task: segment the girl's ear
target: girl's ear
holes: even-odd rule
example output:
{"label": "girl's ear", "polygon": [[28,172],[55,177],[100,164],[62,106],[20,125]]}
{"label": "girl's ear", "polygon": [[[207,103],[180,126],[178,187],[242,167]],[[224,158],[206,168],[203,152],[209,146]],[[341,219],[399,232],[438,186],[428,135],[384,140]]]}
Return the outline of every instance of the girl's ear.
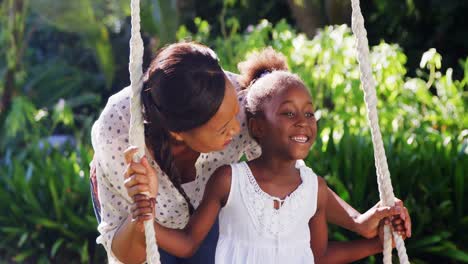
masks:
{"label": "girl's ear", "polygon": [[248,124],[248,128],[251,134],[252,138],[257,139],[259,139],[263,137],[264,135],[264,129],[262,119],[263,118],[253,117],[249,119]]}

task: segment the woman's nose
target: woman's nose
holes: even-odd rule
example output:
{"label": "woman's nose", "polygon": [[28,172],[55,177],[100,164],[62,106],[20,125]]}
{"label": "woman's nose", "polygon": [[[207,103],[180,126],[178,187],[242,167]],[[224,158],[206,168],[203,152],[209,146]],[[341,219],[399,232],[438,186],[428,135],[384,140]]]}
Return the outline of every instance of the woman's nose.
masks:
{"label": "woman's nose", "polygon": [[233,137],[236,135],[240,132],[240,123],[238,119],[236,117],[235,119],[232,126],[230,130],[230,136]]}

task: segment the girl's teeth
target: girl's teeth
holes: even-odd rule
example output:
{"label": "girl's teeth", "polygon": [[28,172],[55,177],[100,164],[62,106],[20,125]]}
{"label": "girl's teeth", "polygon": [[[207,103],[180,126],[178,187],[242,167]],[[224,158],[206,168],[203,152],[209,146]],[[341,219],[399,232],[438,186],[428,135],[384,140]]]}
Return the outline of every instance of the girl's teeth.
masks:
{"label": "girl's teeth", "polygon": [[307,142],[308,138],[309,137],[301,136],[294,136],[296,137],[291,137],[292,140],[300,143],[304,143]]}

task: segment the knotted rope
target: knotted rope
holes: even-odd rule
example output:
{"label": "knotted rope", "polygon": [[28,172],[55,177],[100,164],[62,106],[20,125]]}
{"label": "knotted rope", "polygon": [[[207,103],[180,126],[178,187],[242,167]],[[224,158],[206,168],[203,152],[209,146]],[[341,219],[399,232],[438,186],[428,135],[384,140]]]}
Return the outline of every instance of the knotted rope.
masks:
{"label": "knotted rope", "polygon": [[[376,89],[375,91],[376,81],[373,79],[369,56],[369,50],[366,30],[364,26],[364,21],[359,4],[359,0],[351,0],[352,4],[352,30],[356,38],[357,57],[361,74],[360,77],[368,114],[368,120],[370,125],[374,150],[374,154],[377,177],[380,199],[384,206],[393,206],[395,198],[388,168],[387,160],[378,121]],[[392,264],[392,234],[389,226],[385,226],[384,231],[384,248],[383,252],[384,256],[383,260],[384,264]],[[409,264],[404,242],[401,236],[394,232],[393,235],[401,264]]]}
{"label": "knotted rope", "polygon": [[[130,145],[138,147],[138,151],[133,160],[138,161],[144,156],[146,147],[145,148],[144,128],[141,101],[141,92],[143,84],[143,73],[142,68],[144,47],[140,32],[140,0],[131,0],[131,31],[129,65],[131,88],[130,111],[131,115],[129,133],[129,141]],[[146,239],[146,247],[147,263],[152,264],[160,264],[160,259],[158,247],[156,241],[154,226],[154,219],[152,219],[144,222],[145,235]]]}

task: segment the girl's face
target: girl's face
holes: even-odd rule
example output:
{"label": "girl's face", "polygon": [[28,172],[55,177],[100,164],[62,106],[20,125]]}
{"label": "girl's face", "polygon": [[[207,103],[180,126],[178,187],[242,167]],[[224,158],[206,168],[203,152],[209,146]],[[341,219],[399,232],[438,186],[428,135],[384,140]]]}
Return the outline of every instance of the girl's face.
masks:
{"label": "girl's face", "polygon": [[253,134],[257,139],[262,148],[262,151],[272,151],[288,159],[304,159],[307,155],[316,137],[317,131],[317,125],[313,107],[311,97],[307,89],[302,85],[285,88],[273,95],[273,97],[265,102],[262,108],[263,118],[256,118],[251,121],[249,125]]}
{"label": "girl's face", "polygon": [[231,141],[233,137],[239,133],[240,127],[237,117],[239,110],[239,105],[235,89],[227,77],[226,82],[224,98],[216,114],[206,123],[199,127],[183,132],[172,133],[176,140],[183,141],[187,146],[196,151],[204,153],[223,150]]}

